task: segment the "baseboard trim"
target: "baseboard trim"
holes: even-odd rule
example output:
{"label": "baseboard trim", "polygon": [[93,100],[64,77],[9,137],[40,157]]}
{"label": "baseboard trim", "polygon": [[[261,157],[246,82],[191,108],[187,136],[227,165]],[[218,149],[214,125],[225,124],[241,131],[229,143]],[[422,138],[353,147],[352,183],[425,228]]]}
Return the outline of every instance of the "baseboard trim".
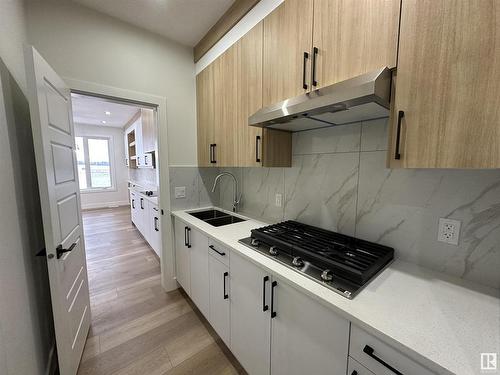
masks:
{"label": "baseboard trim", "polygon": [[82,209],[83,211],[96,209],[107,208],[114,208],[123,206],[127,206],[129,205],[129,201],[118,201],[114,202],[105,202],[101,203],[89,204],[82,205]]}
{"label": "baseboard trim", "polygon": [[48,357],[47,366],[45,371],[45,375],[55,375],[57,371],[58,366],[57,359],[56,350],[56,346],[55,342],[54,342],[51,347]]}

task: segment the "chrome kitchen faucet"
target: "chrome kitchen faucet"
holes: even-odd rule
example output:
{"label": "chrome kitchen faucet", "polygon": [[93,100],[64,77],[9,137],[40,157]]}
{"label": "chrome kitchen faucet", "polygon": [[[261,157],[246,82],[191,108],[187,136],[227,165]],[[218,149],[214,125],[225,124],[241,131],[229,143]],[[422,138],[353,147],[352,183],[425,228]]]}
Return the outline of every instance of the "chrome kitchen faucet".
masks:
{"label": "chrome kitchen faucet", "polygon": [[234,198],[232,206],[232,212],[236,212],[241,199],[241,194],[238,195],[238,183],[236,177],[232,174],[228,172],[223,172],[216,176],[212,189],[212,192],[215,192],[216,187],[219,180],[222,176],[228,176],[232,177],[234,185],[233,184],[234,194]]}

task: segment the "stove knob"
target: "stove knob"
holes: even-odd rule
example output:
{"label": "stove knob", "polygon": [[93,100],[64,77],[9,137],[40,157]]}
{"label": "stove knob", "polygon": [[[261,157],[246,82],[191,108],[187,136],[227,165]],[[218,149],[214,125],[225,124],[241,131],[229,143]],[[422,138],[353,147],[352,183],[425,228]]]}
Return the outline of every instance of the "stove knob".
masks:
{"label": "stove knob", "polygon": [[304,265],[304,261],[298,256],[293,258],[292,263],[295,267],[303,267]]}
{"label": "stove knob", "polygon": [[277,256],[278,254],[278,250],[276,246],[271,246],[269,250],[269,254],[273,256]]}
{"label": "stove knob", "polygon": [[321,279],[324,281],[332,281],[333,277],[333,272],[331,270],[327,269],[326,269],[322,272],[321,277]]}
{"label": "stove knob", "polygon": [[252,238],[251,241],[251,245],[254,246],[259,246],[259,240],[254,238]]}

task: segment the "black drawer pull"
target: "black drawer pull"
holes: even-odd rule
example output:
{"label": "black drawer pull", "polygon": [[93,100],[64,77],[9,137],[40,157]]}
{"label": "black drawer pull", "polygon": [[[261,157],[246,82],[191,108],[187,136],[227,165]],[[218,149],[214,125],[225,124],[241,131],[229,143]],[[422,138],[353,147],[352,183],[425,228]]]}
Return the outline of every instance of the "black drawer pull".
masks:
{"label": "black drawer pull", "polygon": [[154,217],[154,229],[155,231],[159,231],[158,226],[158,217]]}
{"label": "black drawer pull", "polygon": [[397,160],[401,159],[400,147],[401,129],[402,124],[402,120],[404,117],[404,111],[398,111],[398,121],[397,126],[396,141],[396,145],[394,158]]}
{"label": "black drawer pull", "polygon": [[264,312],[268,310],[269,308],[269,307],[266,303],[266,284],[269,280],[269,276],[265,276],[263,279],[263,310]]}
{"label": "black drawer pull", "polygon": [[132,204],[132,208],[135,209],[135,201],[133,198],[131,202]]}
{"label": "black drawer pull", "polygon": [[191,242],[191,228],[188,227],[187,229],[188,237],[187,247],[190,248],[192,247]]}
{"label": "black drawer pull", "polygon": [[188,241],[187,237],[188,227],[186,226],[184,230],[184,233],[185,239],[184,243],[187,248],[188,245]]}
{"label": "black drawer pull", "polygon": [[143,209],[144,209],[144,204],[143,206],[144,199],[142,198],[140,198],[140,208]]}
{"label": "black drawer pull", "polygon": [[274,311],[274,288],[278,285],[276,281],[273,281],[271,285],[271,318],[275,318],[277,315],[276,311]]}
{"label": "black drawer pull", "polygon": [[213,163],[213,164],[217,163],[216,158],[216,144],[212,144],[211,147],[212,151],[211,156],[211,163]]}
{"label": "black drawer pull", "polygon": [[256,136],[256,143],[255,147],[256,153],[256,162],[259,163],[261,162],[261,160],[259,156],[260,154],[259,150],[259,146],[261,138],[260,136]]}
{"label": "black drawer pull", "polygon": [[217,253],[222,256],[225,256],[226,254],[225,252],[221,252],[216,249],[213,245],[209,245],[209,248],[216,252]]}
{"label": "black drawer pull", "polygon": [[308,86],[306,82],[306,67],[307,61],[309,57],[309,53],[308,52],[304,52],[303,57],[303,89],[306,90],[308,89]]}
{"label": "black drawer pull", "polygon": [[319,52],[319,49],[316,47],[313,48],[312,65],[312,71],[311,76],[312,86],[316,87],[318,84],[318,82],[316,80],[316,66],[317,56]]}
{"label": "black drawer pull", "polygon": [[364,349],[363,347],[363,352],[384,366],[390,370],[394,373],[398,375],[403,375],[402,373],[390,365],[380,358],[374,354],[374,350],[371,346],[365,345]]}
{"label": "black drawer pull", "polygon": [[228,299],[229,296],[228,295],[226,291],[226,279],[228,275],[228,272],[224,272],[223,277],[224,293],[224,299]]}

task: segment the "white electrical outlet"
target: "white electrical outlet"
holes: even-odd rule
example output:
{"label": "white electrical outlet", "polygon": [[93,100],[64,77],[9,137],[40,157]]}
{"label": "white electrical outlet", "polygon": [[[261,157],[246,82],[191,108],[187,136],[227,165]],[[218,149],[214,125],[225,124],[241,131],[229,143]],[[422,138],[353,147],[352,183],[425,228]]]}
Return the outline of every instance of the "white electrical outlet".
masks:
{"label": "white electrical outlet", "polygon": [[438,235],[438,241],[439,241],[455,245],[458,245],[459,239],[460,230],[461,222],[456,220],[449,219],[443,218],[439,218]]}
{"label": "white electrical outlet", "polygon": [[277,193],[275,197],[275,205],[278,207],[282,207],[282,195],[281,193]]}
{"label": "white electrical outlet", "polygon": [[184,186],[180,187],[175,187],[175,197],[176,199],[185,198],[186,196],[186,187]]}

